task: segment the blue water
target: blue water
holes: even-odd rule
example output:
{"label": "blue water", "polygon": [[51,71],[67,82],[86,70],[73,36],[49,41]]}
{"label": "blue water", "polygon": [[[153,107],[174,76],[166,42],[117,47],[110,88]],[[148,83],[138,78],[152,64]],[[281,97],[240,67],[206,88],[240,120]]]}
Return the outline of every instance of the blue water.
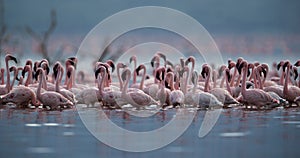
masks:
{"label": "blue water", "polygon": [[[85,127],[75,109],[61,111],[44,111],[40,109],[15,109],[5,106],[0,108],[0,157],[107,157],[162,157],[166,156],[171,157],[269,157],[297,157],[300,153],[299,147],[300,143],[300,109],[296,108],[284,109],[280,108],[267,111],[254,111],[244,110],[240,108],[223,109],[219,119],[209,134],[203,138],[198,138],[198,132],[206,111],[198,111],[192,123],[184,134],[167,146],[157,150],[143,153],[136,153],[121,151],[110,147],[97,140]],[[140,118],[129,115],[122,111],[114,110],[105,110],[105,112],[111,120],[121,127],[125,127],[130,130],[140,127],[144,130],[150,130],[162,126],[170,121],[175,113],[177,109],[170,109],[165,111],[159,111],[155,116],[144,118]],[[99,111],[98,107],[91,110]]]}

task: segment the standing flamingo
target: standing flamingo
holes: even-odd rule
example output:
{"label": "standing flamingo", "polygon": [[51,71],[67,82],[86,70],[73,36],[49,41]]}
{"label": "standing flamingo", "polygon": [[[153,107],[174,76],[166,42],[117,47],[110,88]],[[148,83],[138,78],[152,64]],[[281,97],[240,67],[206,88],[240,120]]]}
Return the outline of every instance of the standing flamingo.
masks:
{"label": "standing flamingo", "polygon": [[290,104],[293,103],[296,98],[300,96],[300,88],[296,86],[291,86],[287,85],[289,84],[289,77],[291,66],[290,62],[288,61],[287,60],[283,66],[283,68],[284,70],[286,66],[287,68],[287,70],[285,78],[284,86],[283,91],[284,97]]}
{"label": "standing flamingo", "polygon": [[[173,106],[182,105],[184,104],[185,96],[184,98],[184,93],[180,90],[179,89],[179,77],[177,77],[176,84],[176,86],[174,86],[174,76],[173,72],[168,72],[166,76],[167,79],[171,89],[170,98],[171,103]],[[178,72],[177,75],[179,76]]]}
{"label": "standing flamingo", "polygon": [[58,62],[55,65],[56,68],[53,70],[56,71],[55,82],[55,91],[61,94],[66,98],[72,102],[74,105],[76,102],[75,95],[71,92],[69,90],[63,89],[60,88],[60,84],[62,79],[64,70],[63,69],[62,65]]}
{"label": "standing flamingo", "polygon": [[126,68],[123,73],[125,73],[126,76],[125,81],[124,87],[122,91],[122,96],[126,101],[126,102],[130,104],[138,109],[141,109],[139,108],[143,107],[155,104],[155,105],[159,105],[158,104],[152,97],[141,91],[127,91],[129,83],[129,82],[131,75],[131,71],[127,68]]}
{"label": "standing flamingo", "polygon": [[10,81],[9,66],[8,61],[12,60],[16,63],[17,63],[17,59],[13,56],[9,54],[8,53],[5,57],[6,71],[6,85],[4,86],[5,85],[0,85],[0,95],[2,95],[7,94],[10,90]]}
{"label": "standing flamingo", "polygon": [[248,67],[248,62],[244,60],[240,65],[239,67],[239,71],[240,73],[242,68],[243,69],[243,73],[242,88],[242,92],[243,102],[247,104],[256,106],[258,108],[265,106],[271,105],[275,103],[278,104],[279,102],[279,101],[273,98],[267,93],[260,89],[246,89],[246,82]]}
{"label": "standing flamingo", "polygon": [[[206,79],[205,82],[205,87],[204,92],[208,92],[212,94],[222,103],[226,105],[233,104],[238,104],[239,102],[231,96],[231,94],[226,90],[222,88],[217,88],[209,89],[210,86],[208,84],[210,83],[211,67],[209,65],[205,64],[202,67],[202,73],[201,71],[202,77]],[[225,79],[228,81],[228,78]],[[205,74],[207,75],[204,75]]]}
{"label": "standing flamingo", "polygon": [[40,80],[37,91],[37,97],[43,105],[44,106],[49,106],[51,110],[52,109],[58,109],[59,107],[62,108],[66,106],[66,107],[70,107],[73,106],[73,103],[67,99],[62,95],[59,93],[52,91],[46,91],[42,93],[41,91],[42,87],[42,83],[45,77],[45,73],[43,69],[42,68],[38,68],[37,71],[38,74],[40,74],[39,79]]}

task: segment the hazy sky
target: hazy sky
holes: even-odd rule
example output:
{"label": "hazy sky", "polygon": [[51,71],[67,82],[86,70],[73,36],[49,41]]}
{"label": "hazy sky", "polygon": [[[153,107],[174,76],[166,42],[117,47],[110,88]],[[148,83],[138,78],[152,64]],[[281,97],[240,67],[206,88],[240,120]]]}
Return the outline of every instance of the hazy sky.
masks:
{"label": "hazy sky", "polygon": [[43,30],[48,27],[50,10],[53,8],[57,11],[58,19],[58,25],[55,32],[86,33],[102,20],[107,17],[122,10],[134,7],[150,5],[155,6],[163,6],[179,10],[193,17],[197,20],[211,33],[250,33],[254,32],[258,33],[262,32],[279,33],[300,33],[300,1],[296,0],[290,0],[286,1],[282,0],[201,0],[107,0],[103,1],[97,0],[74,0],[70,1],[52,0],[4,0],[5,12],[5,20],[9,27],[9,29],[16,30],[24,28],[27,25],[39,30]]}

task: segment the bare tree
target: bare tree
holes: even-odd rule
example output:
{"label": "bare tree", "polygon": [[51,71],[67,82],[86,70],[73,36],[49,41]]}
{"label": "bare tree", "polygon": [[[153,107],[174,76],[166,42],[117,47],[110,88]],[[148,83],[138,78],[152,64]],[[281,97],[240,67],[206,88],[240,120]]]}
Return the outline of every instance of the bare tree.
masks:
{"label": "bare tree", "polygon": [[55,10],[51,10],[51,20],[49,28],[43,33],[39,34],[32,29],[31,27],[27,26],[26,28],[26,32],[34,39],[38,42],[38,50],[40,54],[41,52],[42,57],[48,60],[51,65],[52,63],[52,58],[50,56],[48,49],[48,43],[50,36],[53,32],[56,27],[57,23],[56,11]]}

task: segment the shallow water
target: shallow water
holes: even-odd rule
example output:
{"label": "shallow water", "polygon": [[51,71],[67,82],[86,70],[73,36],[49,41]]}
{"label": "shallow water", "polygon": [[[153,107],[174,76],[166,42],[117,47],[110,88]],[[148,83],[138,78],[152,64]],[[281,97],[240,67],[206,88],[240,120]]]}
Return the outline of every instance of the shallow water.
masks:
{"label": "shallow water", "polygon": [[[216,124],[208,135],[203,138],[198,138],[198,132],[206,111],[198,111],[192,123],[184,134],[167,146],[157,150],[143,153],[136,153],[121,151],[110,147],[97,140],[87,129],[83,124],[76,109],[72,109],[61,111],[44,111],[40,109],[13,109],[6,106],[0,108],[0,157],[87,157],[158,157],[168,156],[171,157],[268,157],[294,157],[300,154],[300,150],[298,148],[300,144],[300,108],[294,108],[285,109],[281,108],[265,111],[250,111],[239,108],[223,109],[221,114]],[[169,109],[165,111],[160,111],[156,114],[150,117],[140,118],[130,115],[120,110],[104,110],[105,114],[115,123],[119,126],[134,131],[146,131],[158,128],[169,122],[173,117],[177,109]],[[98,112],[99,108],[86,108],[82,113],[92,110]]]}

